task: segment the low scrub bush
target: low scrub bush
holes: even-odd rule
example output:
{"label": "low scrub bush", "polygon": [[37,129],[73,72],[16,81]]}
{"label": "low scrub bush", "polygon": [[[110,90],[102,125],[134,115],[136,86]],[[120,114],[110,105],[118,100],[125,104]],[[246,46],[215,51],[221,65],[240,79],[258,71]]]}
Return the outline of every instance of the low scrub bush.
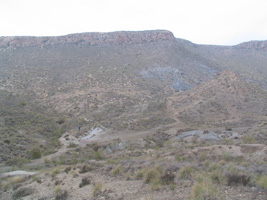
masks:
{"label": "low scrub bush", "polygon": [[22,199],[20,198],[25,197],[33,193],[33,192],[32,188],[26,187],[22,187],[24,188],[20,188],[15,191],[12,196],[12,200]]}
{"label": "low scrub bush", "polygon": [[176,174],[171,171],[166,171],[161,177],[161,182],[166,185],[169,185],[174,183],[175,175]]}
{"label": "low scrub bush", "polygon": [[41,157],[41,153],[40,149],[36,148],[32,150],[31,153],[31,158],[33,159],[37,159]]}
{"label": "low scrub bush", "polygon": [[144,177],[144,182],[146,183],[150,183],[155,182],[159,180],[161,175],[160,171],[156,168],[150,168],[152,169],[148,169],[145,173],[143,179]]}
{"label": "low scrub bush", "polygon": [[89,177],[86,177],[82,178],[82,181],[79,185],[80,188],[86,185],[89,185],[91,182],[91,178]]}
{"label": "low scrub bush", "polygon": [[89,172],[89,171],[93,169],[91,167],[87,165],[83,165],[80,170],[79,172],[80,174]]}
{"label": "low scrub bush", "polygon": [[160,168],[162,167],[155,167],[147,169],[143,172],[143,179],[144,183],[149,184],[150,184],[152,190],[159,190],[162,184],[161,177],[161,176],[163,173],[162,169]]}
{"label": "low scrub bush", "polygon": [[165,171],[160,167],[154,167],[143,171],[139,171],[137,175],[139,178],[143,177],[143,179],[144,183],[149,184],[151,185],[151,189],[153,190],[157,190],[161,188],[162,185],[172,185],[174,182],[175,177],[175,173],[171,171]]}
{"label": "low scrub bush", "polygon": [[227,185],[241,185],[246,186],[250,181],[250,176],[243,174],[241,174],[237,172],[229,172],[231,173],[227,173],[225,177],[226,177],[227,183]]}
{"label": "low scrub bush", "polygon": [[66,200],[68,197],[68,191],[66,190],[62,190],[58,191],[55,197],[55,200]]}

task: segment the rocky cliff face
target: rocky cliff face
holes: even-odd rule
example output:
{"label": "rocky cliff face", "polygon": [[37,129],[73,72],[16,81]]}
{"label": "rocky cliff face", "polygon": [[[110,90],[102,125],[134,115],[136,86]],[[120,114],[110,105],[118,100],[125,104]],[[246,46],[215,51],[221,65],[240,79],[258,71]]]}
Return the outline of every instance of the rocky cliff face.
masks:
{"label": "rocky cliff face", "polygon": [[171,32],[163,30],[156,30],[154,31],[141,31],[131,32],[123,31],[119,32],[101,33],[90,33],[72,34],[63,36],[51,37],[0,37],[0,47],[16,47],[41,46],[50,45],[65,44],[72,43],[81,44],[98,45],[113,44],[117,45],[122,44],[134,44],[149,43],[162,40],[176,40]]}

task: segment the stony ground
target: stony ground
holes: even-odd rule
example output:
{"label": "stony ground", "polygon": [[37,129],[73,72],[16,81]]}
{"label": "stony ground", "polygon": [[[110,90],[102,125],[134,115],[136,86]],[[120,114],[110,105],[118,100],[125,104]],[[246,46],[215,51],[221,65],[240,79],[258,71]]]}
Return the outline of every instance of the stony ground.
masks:
{"label": "stony ground", "polygon": [[[205,131],[206,136],[203,141],[203,131],[199,130],[193,131],[196,135],[191,136],[192,131],[185,131],[184,133],[172,134],[174,127],[166,127],[166,131],[154,130],[157,134],[144,132],[139,134],[139,138],[129,136],[121,139],[112,139],[111,143],[101,139],[96,143],[98,136],[93,140],[86,143],[76,138],[85,136],[76,132],[68,132],[61,137],[62,147],[56,153],[23,166],[24,170],[39,171],[35,176],[15,176],[2,178],[0,199],[22,199],[26,200],[37,199],[43,200],[48,199],[79,199],[83,200],[94,199],[125,199],[129,200],[142,199],[164,199],[168,200],[183,199],[198,199],[192,195],[197,194],[196,188],[199,183],[205,183],[201,190],[207,189],[207,196],[199,199],[212,199],[241,200],[266,200],[267,194],[267,188],[258,185],[259,176],[267,176],[267,146],[263,144],[248,144],[246,136],[241,134],[234,140],[230,136],[235,134],[237,130],[228,131],[229,139],[214,140],[214,133],[218,133],[217,136],[221,135],[223,131]],[[231,180],[230,173],[240,176],[235,180]],[[249,178],[247,182],[243,180],[242,176]],[[219,194],[212,194],[211,190],[217,191]],[[68,146],[78,140],[75,146]],[[77,160],[73,161],[72,153]],[[100,135],[106,135],[102,131]],[[214,186],[208,185],[210,182]]]}

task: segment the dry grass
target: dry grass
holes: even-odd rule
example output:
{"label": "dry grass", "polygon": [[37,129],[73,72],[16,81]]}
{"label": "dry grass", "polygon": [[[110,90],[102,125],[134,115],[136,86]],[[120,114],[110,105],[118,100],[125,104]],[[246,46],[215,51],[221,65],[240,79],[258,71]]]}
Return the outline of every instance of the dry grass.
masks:
{"label": "dry grass", "polygon": [[191,190],[191,192],[189,198],[191,200],[223,200],[224,198],[223,194],[219,189],[217,185],[212,183],[211,181],[207,180],[202,180],[204,181],[195,183]]}
{"label": "dry grass", "polygon": [[192,178],[194,169],[190,166],[186,166],[184,167],[180,170],[178,174],[179,178],[184,179],[188,179]]}
{"label": "dry grass", "polygon": [[101,182],[98,182],[94,183],[93,187],[93,191],[92,192],[94,197],[96,197],[101,191],[102,193],[103,188],[103,184]]}
{"label": "dry grass", "polygon": [[111,174],[113,176],[118,176],[123,174],[123,171],[120,165],[116,166],[116,167],[112,169]]}
{"label": "dry grass", "polygon": [[257,185],[264,189],[267,189],[267,175],[263,176],[262,176],[257,180],[256,184],[257,182]]}

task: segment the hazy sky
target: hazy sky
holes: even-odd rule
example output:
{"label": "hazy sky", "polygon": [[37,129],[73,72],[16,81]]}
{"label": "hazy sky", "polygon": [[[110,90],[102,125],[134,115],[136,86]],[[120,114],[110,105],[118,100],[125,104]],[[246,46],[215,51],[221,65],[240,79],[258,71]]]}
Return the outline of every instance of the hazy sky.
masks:
{"label": "hazy sky", "polygon": [[186,39],[198,44],[224,44],[229,45],[251,40],[267,40],[267,0],[161,0],[88,0],[0,0],[0,36],[20,36],[24,35],[39,36],[49,36],[83,32],[106,32],[124,30],[141,30],[164,29],[172,31],[176,37]]}

